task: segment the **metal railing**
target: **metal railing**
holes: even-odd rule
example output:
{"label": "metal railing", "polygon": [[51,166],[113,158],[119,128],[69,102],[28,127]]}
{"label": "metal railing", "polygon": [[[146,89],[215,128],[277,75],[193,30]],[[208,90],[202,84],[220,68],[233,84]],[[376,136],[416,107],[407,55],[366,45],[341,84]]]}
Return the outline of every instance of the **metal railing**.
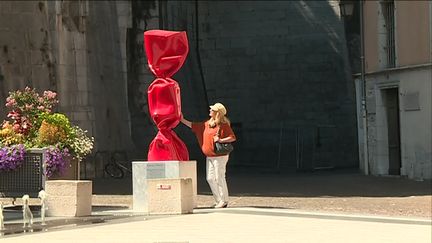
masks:
{"label": "metal railing", "polygon": [[45,180],[45,176],[43,172],[44,151],[41,149],[39,150],[32,150],[26,151],[24,161],[22,166],[16,170],[12,171],[6,171],[0,172],[0,197],[21,197],[25,194],[27,194],[31,197],[37,197],[40,190],[44,189]]}

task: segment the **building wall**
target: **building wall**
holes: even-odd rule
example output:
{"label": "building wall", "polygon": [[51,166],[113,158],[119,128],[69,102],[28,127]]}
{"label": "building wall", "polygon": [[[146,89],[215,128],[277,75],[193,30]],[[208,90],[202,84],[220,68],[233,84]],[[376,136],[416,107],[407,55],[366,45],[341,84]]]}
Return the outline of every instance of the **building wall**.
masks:
{"label": "building wall", "polygon": [[378,1],[364,1],[364,34],[365,56],[365,66],[366,72],[376,71],[379,70],[380,65],[379,64],[379,59],[378,36],[378,23],[379,15],[378,8],[379,4]]}
{"label": "building wall", "polygon": [[36,89],[56,88],[56,72],[50,68],[54,58],[49,52],[50,42],[49,34],[51,30],[47,15],[46,5],[40,5],[36,2],[8,1],[0,1],[0,44],[1,48],[0,53],[0,99],[2,103],[0,107],[0,115],[5,118],[6,112],[4,103],[9,91],[24,87],[33,84]]}
{"label": "building wall", "polygon": [[429,52],[430,62],[432,62],[432,1],[429,1],[429,48],[430,46]]}
{"label": "building wall", "polygon": [[396,35],[397,60],[398,66],[403,66],[419,64],[431,62],[430,55],[431,50],[430,43],[430,29],[431,21],[429,7],[430,3],[427,1],[395,1],[396,11],[396,24],[397,28]]}
{"label": "building wall", "polygon": [[[395,22],[396,66],[403,66],[427,63],[431,61],[431,40],[430,27],[431,23],[430,18],[430,3],[427,1],[395,1]],[[366,72],[372,72],[384,69],[386,67],[385,34],[385,24],[382,15],[381,4],[377,1],[364,1],[364,15],[365,31],[364,35],[365,45],[365,62]]]}
{"label": "building wall", "polygon": [[[402,157],[402,163],[401,174],[409,176],[411,178],[432,179],[432,91],[432,67],[430,66],[414,72],[400,74],[400,80],[408,80],[401,85],[401,98],[402,102],[401,107],[401,135]],[[417,94],[419,107],[414,109],[411,108],[412,99],[417,99]]]}
{"label": "building wall", "polygon": [[[432,171],[432,158],[431,154],[432,142],[431,128],[432,92],[431,50],[432,37],[431,32],[432,16],[432,3],[423,1],[395,1],[396,67],[388,70],[385,64],[385,29],[381,6],[378,1],[365,1],[365,36],[366,86],[368,154],[369,171],[376,175],[389,175],[389,167],[388,127],[386,114],[385,93],[386,88],[398,88],[399,94],[399,115],[400,125],[401,167],[400,174],[414,179],[430,179]],[[366,171],[366,165],[359,166]],[[360,133],[364,132],[364,128],[359,128]],[[364,153],[360,145],[360,154]]]}
{"label": "building wall", "polygon": [[406,69],[388,73],[390,72],[372,74],[367,76],[368,102],[368,121],[369,155],[370,173],[377,175],[388,175],[389,163],[388,141],[387,134],[388,128],[383,93],[385,89],[394,87],[399,89],[400,125],[401,165],[401,175],[407,176],[414,179],[432,179],[432,133],[431,128],[432,120],[432,103],[431,94],[432,86],[430,81],[432,76],[431,66],[427,66],[414,69]]}
{"label": "building wall", "polygon": [[[148,116],[146,90],[154,78],[147,69],[142,43],[144,30],[161,28],[187,31],[191,48],[187,61],[175,77],[182,90],[183,113],[192,120],[208,119],[208,104],[219,101],[226,104],[238,141],[229,164],[273,168],[287,168],[308,169],[327,167],[355,167],[358,163],[357,156],[354,90],[347,59],[346,43],[337,1],[138,1],[1,1],[0,28],[1,52],[0,99],[5,100],[8,91],[31,85],[39,90],[50,89],[58,91],[60,100],[59,111],[67,114],[74,123],[87,129],[96,139],[96,151],[133,149],[139,159],[146,159],[148,146],[157,131]],[[193,134],[182,125],[175,129],[190,148],[192,158],[202,158]],[[104,167],[102,161],[96,164],[94,176]]]}
{"label": "building wall", "polygon": [[[95,151],[108,150],[124,150],[132,148],[129,110],[127,100],[125,58],[124,51],[126,47],[124,35],[130,23],[130,2],[92,1],[0,1],[0,44],[1,48],[0,63],[0,100],[4,102],[10,90],[22,89],[26,86],[34,87],[40,92],[49,89],[58,92],[60,103],[57,111],[67,114],[73,124],[77,125],[89,131],[89,135],[96,137]],[[0,114],[4,118],[7,112],[1,105]],[[95,166],[102,168],[104,164],[99,164]]]}
{"label": "building wall", "polygon": [[[338,1],[198,1],[198,10],[193,2],[170,2],[168,7],[169,27],[176,29],[187,29],[192,49],[195,49],[194,35],[198,26],[200,54],[206,91],[209,103],[221,102],[227,105],[228,113],[239,139],[236,143],[236,151],[231,155],[230,165],[244,165],[275,168],[300,166],[307,169],[330,166],[343,167],[357,166],[357,157],[354,89],[349,70],[343,26],[339,16]],[[197,119],[206,119],[209,110],[197,110],[191,107],[195,104],[184,96],[183,103],[185,116]],[[202,78],[196,77],[179,82],[181,86],[186,82],[200,83]],[[198,11],[199,25],[195,25],[193,16]],[[182,92],[187,92],[188,88],[182,86]],[[188,58],[195,58],[193,53]],[[200,117],[192,115],[200,113]]]}

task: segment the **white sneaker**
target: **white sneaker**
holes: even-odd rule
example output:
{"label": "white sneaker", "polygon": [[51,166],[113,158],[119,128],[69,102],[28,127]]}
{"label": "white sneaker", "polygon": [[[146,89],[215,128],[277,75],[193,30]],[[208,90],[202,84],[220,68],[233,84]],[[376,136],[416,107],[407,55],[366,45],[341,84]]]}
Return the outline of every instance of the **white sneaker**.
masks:
{"label": "white sneaker", "polygon": [[220,201],[216,206],[215,204],[215,208],[226,208],[228,206],[228,202]]}

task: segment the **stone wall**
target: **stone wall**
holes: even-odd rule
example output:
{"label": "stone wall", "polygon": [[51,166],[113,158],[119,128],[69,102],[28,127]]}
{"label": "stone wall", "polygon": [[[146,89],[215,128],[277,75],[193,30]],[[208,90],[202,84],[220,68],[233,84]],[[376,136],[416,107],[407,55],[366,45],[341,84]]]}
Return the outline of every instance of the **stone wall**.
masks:
{"label": "stone wall", "polygon": [[[68,114],[73,122],[89,130],[96,139],[96,151],[111,150],[132,150],[134,158],[146,159],[148,145],[157,132],[149,117],[146,92],[154,77],[148,70],[143,47],[143,31],[152,29],[186,30],[190,43],[190,52],[184,65],[174,77],[181,86],[183,112],[191,121],[208,119],[208,105],[215,102],[225,103],[238,139],[230,161],[231,166],[249,166],[276,169],[290,168],[305,169],[324,167],[357,167],[356,128],[354,90],[347,59],[347,54],[342,23],[338,15],[338,1],[84,1],[0,1],[0,99],[4,100],[8,91],[31,85],[39,90],[52,89],[59,93],[61,102],[59,110]],[[188,146],[192,159],[204,159],[190,130],[181,125],[175,130]],[[101,170],[103,163],[96,166]],[[0,114],[5,115],[3,107]]]}
{"label": "stone wall", "polygon": [[[0,44],[1,48],[0,69],[0,100],[4,101],[10,91],[23,88],[27,86],[36,88],[39,92],[48,89],[58,92],[60,103],[57,111],[67,114],[73,124],[77,125],[89,131],[89,135],[96,137],[95,151],[108,150],[123,150],[132,149],[130,118],[127,100],[126,37],[126,29],[131,26],[130,19],[131,12],[130,2],[126,1],[114,2],[108,1],[0,1]],[[5,117],[6,112],[3,106],[0,111],[0,116]]]}
{"label": "stone wall", "polygon": [[[367,87],[368,132],[368,150],[369,172],[374,175],[389,175],[390,155],[390,147],[400,146],[401,165],[400,170],[400,175],[419,180],[428,179],[432,179],[432,138],[431,125],[432,121],[431,82],[432,73],[430,64],[422,66],[396,70],[391,72],[375,73],[366,75]],[[389,144],[388,134],[389,126],[387,119],[385,92],[390,88],[397,88],[398,92],[399,106],[399,119],[400,139],[399,144]]]}
{"label": "stone wall", "polygon": [[[308,169],[322,167],[344,167],[357,166],[356,127],[354,89],[349,67],[343,25],[338,14],[338,1],[210,1],[179,1],[167,3],[167,29],[187,30],[192,49],[200,54],[190,53],[189,60],[201,57],[203,78],[197,73],[187,81],[199,84],[204,80],[205,93],[209,103],[222,102],[228,107],[228,114],[231,119],[239,140],[236,144],[236,150],[232,155],[230,164],[275,168],[291,168]],[[198,110],[194,105],[199,99],[189,99],[183,95],[183,104],[185,116],[200,119],[206,119],[208,110]],[[181,82],[183,94],[191,89]],[[195,39],[198,34],[198,49],[194,48],[197,44]],[[181,75],[188,68],[180,70]]]}
{"label": "stone wall", "polygon": [[0,44],[1,48],[0,53],[0,99],[2,104],[0,110],[0,116],[5,117],[6,112],[3,105],[9,91],[25,87],[26,85],[30,85],[38,89],[57,89],[55,69],[53,69],[54,57],[51,52],[50,23],[45,2],[2,1],[0,3]]}

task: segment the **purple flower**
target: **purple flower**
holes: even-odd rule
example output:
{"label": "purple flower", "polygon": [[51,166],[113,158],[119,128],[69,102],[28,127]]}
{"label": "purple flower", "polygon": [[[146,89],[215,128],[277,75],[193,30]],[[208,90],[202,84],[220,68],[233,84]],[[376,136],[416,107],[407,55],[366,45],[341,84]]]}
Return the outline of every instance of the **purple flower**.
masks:
{"label": "purple flower", "polygon": [[8,147],[2,147],[0,150],[0,172],[3,171],[11,171],[15,170],[20,167],[24,163],[25,148],[23,144],[17,144],[19,145],[15,145]]}
{"label": "purple flower", "polygon": [[67,148],[61,149],[58,148],[53,146],[50,146],[45,152],[45,163],[46,165],[45,170],[45,174],[48,178],[56,174],[63,175],[69,163],[70,158],[70,154]]}

